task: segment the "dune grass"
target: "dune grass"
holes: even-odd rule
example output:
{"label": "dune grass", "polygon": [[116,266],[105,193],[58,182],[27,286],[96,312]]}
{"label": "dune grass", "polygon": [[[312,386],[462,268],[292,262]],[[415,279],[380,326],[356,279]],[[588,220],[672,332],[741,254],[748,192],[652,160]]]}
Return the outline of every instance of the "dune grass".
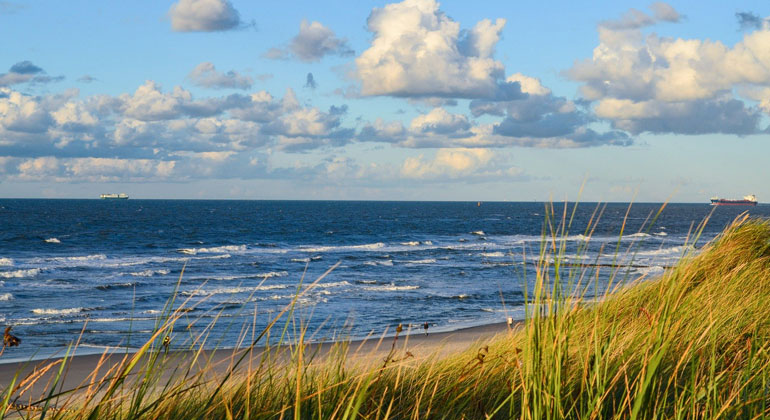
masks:
{"label": "dune grass", "polygon": [[[166,351],[163,339],[172,331],[187,302],[169,304],[151,339],[136,353],[126,355],[121,362],[95,370],[90,380],[75,390],[61,388],[61,377],[66,374],[67,358],[40,365],[45,372],[2,385],[0,417],[90,419],[292,419],[463,419],[504,418],[527,419],[761,419],[770,414],[770,222],[740,217],[716,239],[657,278],[623,283],[624,270],[610,267],[617,284],[601,301],[585,304],[580,293],[597,280],[596,270],[563,263],[569,222],[567,213],[556,218],[551,212],[546,221],[535,272],[526,318],[521,326],[459,354],[416,359],[408,350],[402,330],[384,343],[385,357],[361,357],[346,342],[338,343],[322,356],[303,344],[306,328],[292,315],[297,299],[321,279],[298,289],[296,298],[262,331],[243,329],[244,349],[234,354],[227,368],[217,368],[202,349],[207,332],[193,338],[185,358]],[[297,339],[276,347],[259,348],[269,335],[284,337],[288,330],[295,330]],[[47,392],[41,396],[29,395],[30,385],[44,376],[48,378]]]}

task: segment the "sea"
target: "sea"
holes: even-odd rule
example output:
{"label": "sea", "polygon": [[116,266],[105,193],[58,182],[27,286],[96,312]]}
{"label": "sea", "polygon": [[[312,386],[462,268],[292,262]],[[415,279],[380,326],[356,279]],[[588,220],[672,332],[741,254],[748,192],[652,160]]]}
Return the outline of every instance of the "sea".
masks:
{"label": "sea", "polygon": [[668,204],[648,203],[432,202],[128,200],[0,199],[0,326],[10,326],[23,345],[7,350],[0,362],[27,357],[50,357],[79,340],[78,352],[100,352],[106,349],[134,349],[148,339],[168,303],[184,308],[171,336],[173,348],[183,348],[206,337],[205,347],[227,348],[245,345],[276,317],[273,339],[286,329],[292,337],[305,330],[306,340],[348,339],[391,334],[399,324],[421,333],[426,322],[431,333],[523,318],[535,283],[535,270],[544,248],[556,246],[569,274],[559,278],[588,302],[602,298],[610,288],[632,281],[647,281],[698,250],[743,212],[762,217],[770,216],[770,206],[742,207],[713,207],[706,204]]}

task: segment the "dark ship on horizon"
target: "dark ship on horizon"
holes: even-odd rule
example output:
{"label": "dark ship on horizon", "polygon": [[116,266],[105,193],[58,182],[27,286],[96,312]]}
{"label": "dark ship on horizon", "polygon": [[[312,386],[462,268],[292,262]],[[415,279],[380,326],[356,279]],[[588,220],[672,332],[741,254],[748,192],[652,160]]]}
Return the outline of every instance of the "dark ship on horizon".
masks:
{"label": "dark ship on horizon", "polygon": [[756,206],[758,202],[755,195],[751,194],[743,197],[743,199],[725,199],[717,197],[711,197],[711,206]]}

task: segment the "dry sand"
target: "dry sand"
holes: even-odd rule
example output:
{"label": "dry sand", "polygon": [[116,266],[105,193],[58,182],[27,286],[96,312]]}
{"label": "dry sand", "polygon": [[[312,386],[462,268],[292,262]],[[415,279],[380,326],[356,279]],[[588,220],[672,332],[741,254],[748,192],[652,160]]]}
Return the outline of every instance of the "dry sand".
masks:
{"label": "dry sand", "polygon": [[[510,333],[511,327],[504,323],[466,328],[449,332],[430,332],[426,335],[422,330],[402,333],[397,340],[392,336],[349,341],[347,363],[358,364],[381,364],[391,351],[395,348],[395,357],[402,357],[408,351],[416,361],[435,356],[441,357],[482,346],[497,336]],[[85,355],[73,356],[67,365],[61,390],[84,389],[93,378],[94,371],[99,366],[96,378],[100,379],[110,373],[110,369],[120,363],[124,358],[133,356],[122,352],[103,355]],[[229,370],[233,362],[244,354],[244,350],[219,350],[208,352],[204,352],[196,360],[192,352],[170,352],[167,357],[171,358],[171,362],[167,364],[167,376],[172,374],[171,370],[178,367],[186,368],[192,365],[193,372],[208,366],[214,367],[206,370],[210,376],[222,375]],[[0,356],[0,395],[5,392],[15,375],[17,377],[16,384],[60,359],[54,359],[8,363],[3,364]],[[50,389],[49,381],[59,369],[59,365],[55,365],[48,370],[22,398],[26,403],[34,401]],[[319,361],[328,356],[335,342],[306,344],[306,361],[310,356]],[[265,348],[255,348],[238,367],[243,372],[251,360],[252,367],[258,365],[264,353]],[[285,360],[292,347],[272,348],[270,353],[278,360]],[[17,358],[22,357],[26,349],[20,347],[6,350],[5,356]]]}

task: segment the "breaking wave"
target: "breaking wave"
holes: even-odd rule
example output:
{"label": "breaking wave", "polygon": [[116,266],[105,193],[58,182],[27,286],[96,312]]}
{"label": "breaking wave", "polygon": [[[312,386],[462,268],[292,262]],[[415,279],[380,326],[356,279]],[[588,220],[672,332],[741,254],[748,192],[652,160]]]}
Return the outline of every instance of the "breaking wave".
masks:
{"label": "breaking wave", "polygon": [[14,263],[13,259],[9,258],[0,258],[0,266],[13,266],[14,264]]}
{"label": "breaking wave", "polygon": [[184,291],[180,294],[187,296],[209,296],[219,294],[228,294],[249,293],[259,291],[279,289],[284,289],[288,287],[287,285],[266,285],[268,286],[244,287],[234,287],[210,289],[206,290],[202,289],[188,291]]}
{"label": "breaking wave", "polygon": [[376,243],[364,244],[360,245],[338,246],[334,246],[300,247],[299,251],[312,252],[328,252],[351,251],[370,251],[382,248],[385,246],[381,241]]}
{"label": "breaking wave", "polygon": [[248,248],[244,245],[228,245],[224,246],[205,248],[182,248],[177,251],[184,254],[195,255],[201,253],[212,253],[235,252],[244,252]]}
{"label": "breaking wave", "polygon": [[8,301],[13,299],[13,295],[10,293],[3,293],[5,294],[0,294],[0,301]]}
{"label": "breaking wave", "polygon": [[387,285],[383,285],[369,286],[363,287],[363,290],[372,291],[401,291],[414,290],[419,289],[419,286],[414,285],[400,286],[395,285],[391,283],[391,284]]}
{"label": "breaking wave", "polygon": [[38,268],[34,268],[32,269],[23,269],[12,271],[0,272],[0,277],[5,278],[16,278],[33,277],[39,274],[41,270]]}
{"label": "breaking wave", "polygon": [[430,258],[426,259],[414,260],[405,261],[405,263],[412,264],[431,264],[436,263],[436,259]]}
{"label": "breaking wave", "polygon": [[155,270],[148,269],[143,271],[133,272],[129,273],[129,275],[137,277],[151,277],[155,275],[166,275],[170,273],[170,271],[165,269]]}
{"label": "breaking wave", "polygon": [[45,239],[45,242],[48,243],[54,243],[58,244],[62,242],[57,238],[53,237],[51,238]]}
{"label": "breaking wave", "polygon": [[43,308],[33,309],[31,312],[38,315],[70,315],[83,312],[87,310],[81,307],[75,307],[77,308],[57,309]]}

